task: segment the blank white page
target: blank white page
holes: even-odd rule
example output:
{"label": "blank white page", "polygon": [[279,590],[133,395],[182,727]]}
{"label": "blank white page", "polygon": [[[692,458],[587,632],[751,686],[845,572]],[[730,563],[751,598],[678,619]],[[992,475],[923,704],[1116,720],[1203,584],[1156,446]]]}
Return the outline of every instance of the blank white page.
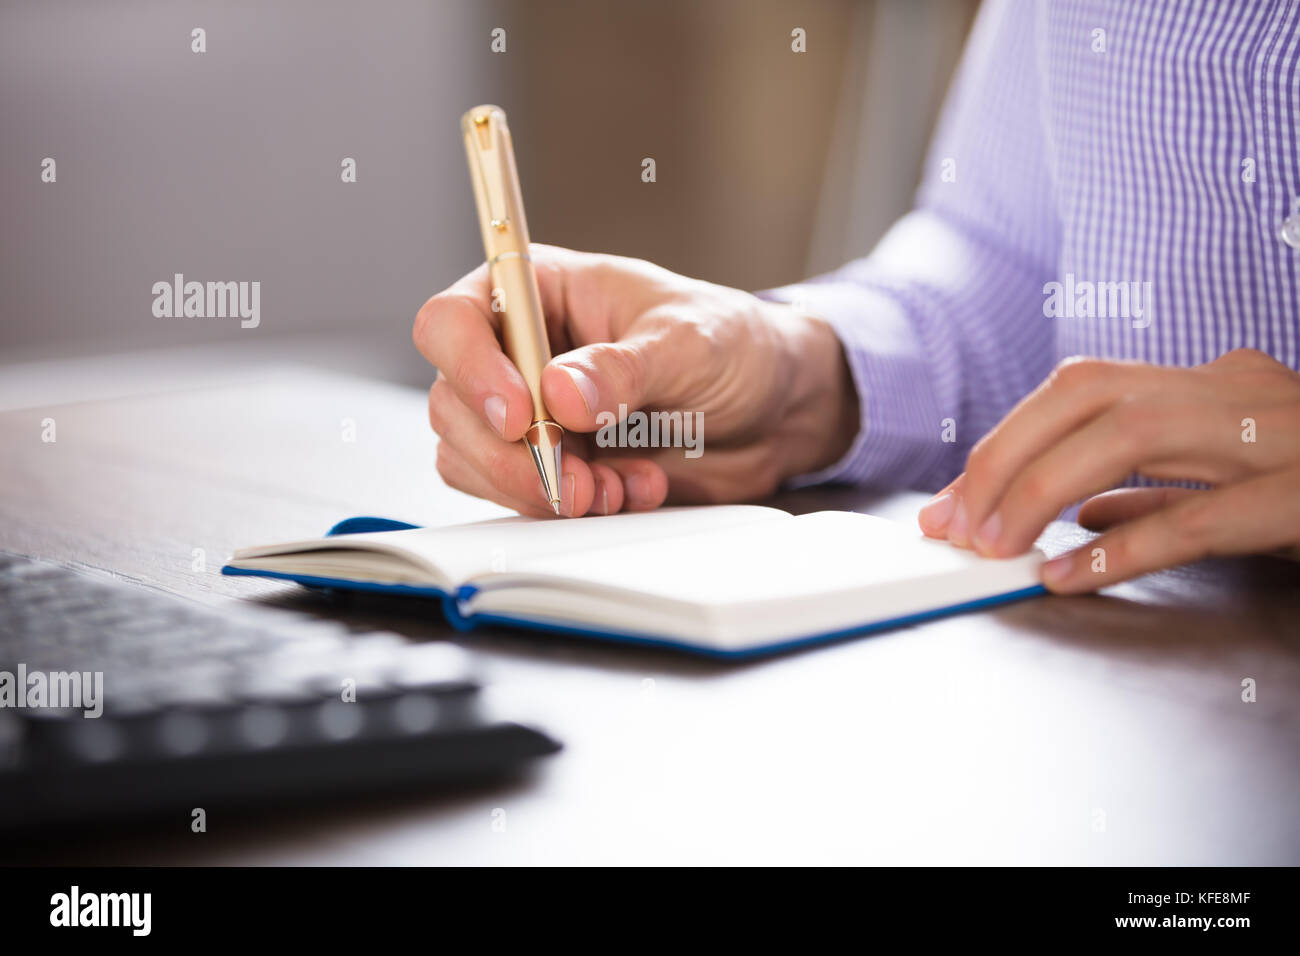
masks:
{"label": "blank white page", "polygon": [[237,566],[241,560],[316,551],[370,550],[409,556],[418,565],[438,572],[437,584],[454,586],[482,573],[503,572],[576,557],[594,549],[625,548],[635,551],[646,544],[708,530],[717,530],[738,525],[791,523],[794,519],[786,512],[759,506],[738,505],[680,508],[571,519],[537,519],[517,517],[460,525],[357,534],[243,549],[235,553],[233,563]]}
{"label": "blank white page", "polygon": [[[879,517],[848,512],[818,512],[791,520],[700,531],[691,536],[553,557],[517,569],[523,574],[480,580],[488,589],[509,585],[512,578],[533,581],[572,581],[630,592],[670,602],[699,605],[756,604],[812,597],[942,578],[967,577],[995,593],[1037,583],[1032,568],[1037,558],[996,561],[923,537],[919,530]],[[943,594],[929,595],[934,608],[947,603]]]}

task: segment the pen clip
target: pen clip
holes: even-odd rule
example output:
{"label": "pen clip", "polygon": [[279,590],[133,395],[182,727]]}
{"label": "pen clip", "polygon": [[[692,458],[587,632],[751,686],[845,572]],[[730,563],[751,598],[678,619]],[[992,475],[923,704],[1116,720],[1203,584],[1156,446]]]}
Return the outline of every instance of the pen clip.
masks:
{"label": "pen clip", "polygon": [[505,167],[507,154],[501,147],[500,121],[495,110],[474,116],[472,133],[477,148],[475,152],[488,210],[490,226],[500,232],[504,232],[510,224],[509,210],[506,198],[506,181],[507,171]]}

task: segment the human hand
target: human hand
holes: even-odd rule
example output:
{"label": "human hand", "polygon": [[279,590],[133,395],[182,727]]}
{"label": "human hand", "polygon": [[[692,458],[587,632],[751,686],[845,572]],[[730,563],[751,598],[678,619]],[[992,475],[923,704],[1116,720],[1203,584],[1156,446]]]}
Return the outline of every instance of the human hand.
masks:
{"label": "human hand", "polygon": [[[1083,592],[1152,571],[1209,556],[1271,551],[1300,543],[1300,374],[1261,352],[1241,348],[1207,364],[1189,369],[1087,359],[1066,360],[971,450],[964,473],[923,507],[919,519],[923,533],[996,558],[1027,552],[1043,529],[1065,506],[1092,495],[1079,512],[1079,524],[1094,530],[1110,529],[1089,545],[1044,564],[1043,583],[1060,593]],[[1108,491],[1133,472],[1155,479],[1196,481],[1213,485],[1213,489],[1141,488]]]}
{"label": "human hand", "polygon": [[[644,261],[533,244],[531,248],[554,357],[542,373],[542,394],[549,413],[564,429],[560,511],[567,516],[651,509],[667,501],[712,502],[751,500],[772,493],[785,478],[824,467],[842,457],[858,428],[857,399],[838,339],[827,324],[741,291],[684,277]],[[449,485],[530,515],[551,515],[529,453],[519,441],[530,424],[532,405],[524,380],[500,348],[500,314],[492,312],[489,274],[484,264],[429,300],[414,319],[414,344],[440,372],[429,394],[429,421],[439,436],[438,471]],[[680,448],[638,449],[599,448],[591,439],[601,413],[619,414],[620,404],[628,411],[676,410],[701,414],[707,433],[706,454],[687,459]]]}

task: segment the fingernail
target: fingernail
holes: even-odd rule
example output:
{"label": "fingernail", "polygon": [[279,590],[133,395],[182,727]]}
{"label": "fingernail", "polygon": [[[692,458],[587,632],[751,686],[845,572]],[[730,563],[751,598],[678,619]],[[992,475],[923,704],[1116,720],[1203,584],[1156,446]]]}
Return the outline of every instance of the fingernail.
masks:
{"label": "fingernail", "polygon": [[580,369],[572,366],[560,365],[558,367],[567,373],[583,401],[588,413],[593,414],[599,400],[598,393],[595,383]]}
{"label": "fingernail", "polygon": [[650,501],[650,493],[649,480],[642,474],[633,474],[624,479],[625,492],[627,500],[636,505],[647,505]]}
{"label": "fingernail", "polygon": [[1070,574],[1074,561],[1074,556],[1070,553],[1053,559],[1045,563],[1042,567],[1042,576],[1045,583],[1052,585],[1062,583]]}
{"label": "fingernail", "polygon": [[574,505],[576,489],[576,476],[570,473],[563,476],[561,494],[561,513],[567,516],[574,516]]}
{"label": "fingernail", "polygon": [[606,482],[602,479],[597,479],[596,501],[598,510],[601,515],[609,515],[608,492],[608,487]]}
{"label": "fingernail", "polygon": [[484,410],[485,416],[492,427],[496,430],[498,434],[504,437],[508,406],[505,398],[499,395],[491,395],[484,402]]}
{"label": "fingernail", "polygon": [[1000,514],[996,511],[986,519],[977,532],[975,538],[975,544],[983,552],[992,552],[1001,530],[1001,523]]}
{"label": "fingernail", "polygon": [[935,497],[921,509],[918,516],[922,524],[931,532],[937,534],[943,533],[951,519],[956,501],[954,493],[950,491]]}
{"label": "fingernail", "polygon": [[957,503],[948,531],[949,542],[961,547],[969,546],[966,508],[965,510],[964,500]]}

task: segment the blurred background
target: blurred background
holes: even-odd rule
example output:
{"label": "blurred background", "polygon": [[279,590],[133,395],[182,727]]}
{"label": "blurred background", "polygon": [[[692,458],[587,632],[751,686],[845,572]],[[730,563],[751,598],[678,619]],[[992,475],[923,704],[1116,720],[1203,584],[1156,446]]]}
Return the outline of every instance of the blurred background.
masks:
{"label": "blurred background", "polygon": [[[132,366],[143,350],[186,350],[212,361],[307,360],[424,386],[433,376],[410,345],[410,322],[424,299],[482,260],[457,118],[468,106],[495,101],[510,115],[533,240],[642,257],[691,275],[752,290],[787,283],[863,254],[912,200],[930,132],[977,4],[972,0],[442,0],[180,2],[175,0],[29,0],[0,7],[0,290],[0,405],[34,404],[50,360],[78,359],[81,384],[116,373],[143,385]],[[237,319],[154,318],[152,285],[179,272],[196,281],[260,281],[261,327],[242,330]],[[356,160],[357,182],[340,179],[345,156]],[[656,183],[642,183],[642,160],[655,159]],[[57,182],[41,181],[45,158],[56,160]],[[193,29],[206,32],[206,53],[191,51]],[[806,52],[791,51],[794,29],[806,31]],[[505,52],[491,49],[496,29],[504,30]]]}

